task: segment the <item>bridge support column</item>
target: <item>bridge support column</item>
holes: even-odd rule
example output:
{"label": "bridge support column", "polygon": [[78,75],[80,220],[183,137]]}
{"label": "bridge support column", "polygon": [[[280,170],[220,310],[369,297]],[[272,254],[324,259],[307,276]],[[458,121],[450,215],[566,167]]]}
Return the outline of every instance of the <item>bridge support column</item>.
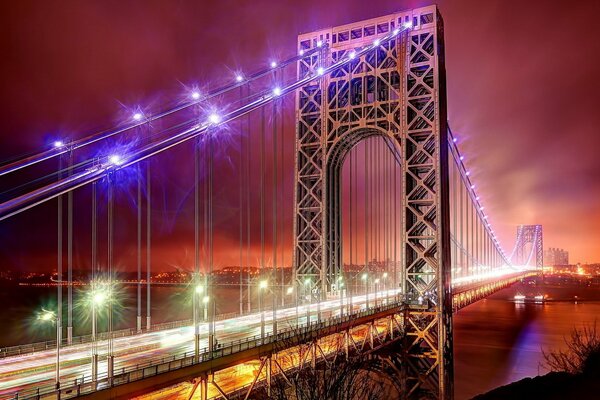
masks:
{"label": "bridge support column", "polygon": [[97,380],[98,372],[98,354],[94,354],[92,355],[91,364],[92,374],[91,379],[94,384]]}
{"label": "bridge support column", "polygon": [[202,376],[193,380],[193,385],[188,395],[187,400],[191,400],[199,386],[200,390],[200,400],[207,400],[208,388],[208,379],[206,375]]}
{"label": "bridge support column", "polygon": [[200,349],[200,333],[195,333],[194,336],[194,348],[195,362],[199,362],[199,361],[200,355],[199,357]]}
{"label": "bridge support column", "polygon": [[114,357],[113,355],[109,355],[108,357],[107,355],[107,371],[109,387],[113,385],[114,371]]}
{"label": "bridge support column", "polygon": [[68,326],[67,329],[67,342],[68,344],[72,344],[73,334],[73,328],[72,326]]}
{"label": "bridge support column", "polygon": [[140,315],[139,314],[136,318],[136,323],[137,331],[139,334],[142,330],[142,316]]}
{"label": "bridge support column", "polygon": [[267,397],[271,398],[271,394],[272,372],[272,357],[270,354],[267,358],[265,366],[266,381],[267,391]]}
{"label": "bridge support column", "polygon": [[149,330],[151,329],[151,318],[152,317],[148,316],[146,318],[146,329]]}
{"label": "bridge support column", "polygon": [[349,349],[350,331],[348,330],[346,331],[345,332],[343,338],[344,344],[343,342],[345,359],[347,362],[349,358]]}

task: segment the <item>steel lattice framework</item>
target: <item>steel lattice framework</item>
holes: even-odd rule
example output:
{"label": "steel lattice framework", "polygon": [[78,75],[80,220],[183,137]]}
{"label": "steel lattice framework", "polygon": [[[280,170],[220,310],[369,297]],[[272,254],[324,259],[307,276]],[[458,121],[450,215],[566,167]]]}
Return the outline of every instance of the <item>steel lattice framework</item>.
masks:
{"label": "steel lattice framework", "polygon": [[[515,247],[515,259],[512,264],[521,265],[528,265],[534,255],[535,258],[535,267],[540,270],[543,268],[543,232],[542,225],[519,225],[517,228],[517,241]],[[526,252],[527,245],[531,245],[530,251]]]}
{"label": "steel lattice framework", "polygon": [[[397,200],[403,208],[403,274],[402,285],[409,307],[405,317],[406,339],[404,345],[403,382],[409,395],[416,398],[424,390],[438,398],[452,398],[452,300],[450,282],[450,254],[448,156],[443,31],[443,23],[436,6],[431,6],[301,35],[298,42],[301,51],[317,47],[321,41],[331,43],[328,47],[299,63],[298,78],[314,75],[318,68],[334,63],[354,50],[373,44],[376,37],[407,23],[413,24],[411,30],[385,43],[323,79],[310,83],[299,90],[296,100],[297,111],[295,235],[294,267],[297,279],[302,282],[311,281],[318,297],[330,290],[341,269],[340,172],[345,157],[358,142],[376,134],[385,139],[401,164],[403,176],[403,197]],[[427,299],[425,307],[418,305],[417,299]]]}

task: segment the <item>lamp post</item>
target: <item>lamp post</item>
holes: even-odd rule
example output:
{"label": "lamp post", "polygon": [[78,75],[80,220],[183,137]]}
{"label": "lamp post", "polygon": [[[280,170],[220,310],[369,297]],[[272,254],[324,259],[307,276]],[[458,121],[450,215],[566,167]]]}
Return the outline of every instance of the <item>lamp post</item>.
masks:
{"label": "lamp post", "polygon": [[[211,321],[208,322],[209,326],[208,335],[208,350],[212,358],[212,354],[214,345],[214,331],[212,323],[213,319],[211,317]],[[205,313],[205,320],[207,316],[207,311],[209,306],[210,298],[208,295],[205,295],[202,300]],[[211,316],[214,318],[214,315]]]}
{"label": "lamp post", "polygon": [[310,310],[312,302],[311,278],[306,278],[304,282],[304,292],[306,297],[306,293],[308,293],[309,303],[308,302],[306,321],[307,328],[310,324]]}
{"label": "lamp post", "polygon": [[55,379],[56,389],[59,390],[60,388],[60,356],[61,334],[61,324],[56,312],[52,311],[43,309],[41,313],[38,315],[38,319],[45,322],[52,322],[56,324],[56,358],[55,375]]}
{"label": "lamp post", "polygon": [[370,308],[369,307],[369,302],[368,283],[368,275],[367,273],[363,273],[361,277],[361,279],[365,282],[365,286],[366,304],[366,309]]}
{"label": "lamp post", "polygon": [[193,302],[193,313],[194,335],[194,342],[195,358],[197,362],[199,360],[200,346],[200,328],[198,318],[198,302],[199,298],[204,292],[204,286],[199,284],[194,287]]}
{"label": "lamp post", "polygon": [[375,307],[379,306],[378,305],[378,298],[379,284],[380,280],[381,279],[377,278],[374,280],[375,286]]}
{"label": "lamp post", "polygon": [[261,340],[264,340],[265,332],[265,320],[263,306],[263,295],[264,291],[268,286],[268,281],[266,280],[262,280],[259,284],[259,309],[261,320]]}
{"label": "lamp post", "polygon": [[107,299],[107,293],[103,290],[98,287],[98,283],[94,281],[92,284],[91,300],[92,320],[92,357],[91,361],[92,363],[91,367],[92,371],[92,382],[96,382],[98,374],[98,362],[97,339],[97,308],[103,304],[104,304]]}
{"label": "lamp post", "polygon": [[385,303],[388,304],[389,302],[389,294],[387,285],[387,281],[388,273],[386,272],[384,272],[382,276],[383,282],[383,289],[385,292]]}
{"label": "lamp post", "polygon": [[[298,317],[299,319],[298,312],[298,297],[296,294],[295,299],[295,305],[296,323],[296,328],[297,328],[299,324]],[[294,290],[293,286],[289,286],[286,291],[287,295],[292,295],[294,294]]]}
{"label": "lamp post", "polygon": [[342,275],[337,278],[337,289],[339,293],[340,303],[340,317],[343,316],[344,307],[343,302],[343,290],[344,284]]}

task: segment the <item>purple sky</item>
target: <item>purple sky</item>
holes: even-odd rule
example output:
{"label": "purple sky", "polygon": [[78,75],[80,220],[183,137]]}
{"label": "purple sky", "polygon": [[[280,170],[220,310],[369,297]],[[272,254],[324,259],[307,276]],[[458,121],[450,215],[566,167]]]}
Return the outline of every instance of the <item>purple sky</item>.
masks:
{"label": "purple sky", "polygon": [[[571,262],[600,261],[600,113],[597,109],[600,104],[600,27],[594,21],[600,10],[598,1],[561,2],[545,1],[442,0],[438,3],[445,21],[449,119],[491,220],[505,247],[511,249],[517,224],[544,224],[545,247],[563,247],[571,252]],[[430,3],[425,1],[277,1],[106,1],[99,2],[63,1],[59,3],[32,1],[1,2],[0,7],[0,71],[3,76],[0,93],[0,160],[40,149],[49,139],[49,132],[70,132],[80,136],[116,122],[121,109],[119,103],[152,105],[177,95],[183,82],[221,82],[232,69],[256,70],[272,58],[293,54],[298,33],[379,16]],[[55,238],[23,245],[23,231],[42,232],[42,211],[5,224],[0,230],[2,268],[25,268],[32,263],[54,263],[50,257]],[[190,229],[171,229],[175,218],[157,229],[166,239],[157,244],[157,259],[187,259],[176,244]],[[167,214],[184,202],[187,188],[182,186],[161,191],[159,203]],[[233,242],[236,236],[223,238],[221,245]]]}

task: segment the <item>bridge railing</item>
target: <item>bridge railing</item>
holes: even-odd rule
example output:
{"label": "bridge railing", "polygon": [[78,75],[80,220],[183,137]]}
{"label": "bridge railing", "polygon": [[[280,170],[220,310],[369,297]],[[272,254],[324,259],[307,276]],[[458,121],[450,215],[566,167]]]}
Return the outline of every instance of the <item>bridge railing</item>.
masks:
{"label": "bridge railing", "polygon": [[[152,325],[150,329],[144,328],[140,331],[134,328],[127,328],[113,331],[111,335],[109,332],[99,332],[96,336],[96,341],[102,341],[111,338],[118,338],[131,336],[139,334],[178,328],[193,324],[190,318],[189,320],[184,320],[161,323]],[[0,358],[4,358],[13,356],[29,354],[40,351],[56,349],[56,339],[46,341],[0,348]],[[92,342],[92,334],[73,337],[70,344],[65,337],[61,342],[61,348],[66,348],[73,346],[90,343]]]}
{"label": "bridge railing", "polygon": [[57,398],[66,399],[75,397],[111,387],[125,384],[182,368],[254,348],[260,346],[276,342],[285,343],[291,339],[300,337],[359,318],[376,314],[385,311],[400,307],[403,302],[393,302],[388,304],[334,317],[321,321],[302,326],[291,326],[283,330],[278,330],[276,335],[270,334],[263,337],[257,335],[225,343],[211,352],[204,348],[197,358],[193,352],[186,351],[127,367],[115,368],[112,379],[108,376],[107,372],[99,373],[96,382],[92,381],[91,374],[75,378],[69,386],[66,381],[58,391],[53,383],[0,396],[0,399],[34,399]]}

